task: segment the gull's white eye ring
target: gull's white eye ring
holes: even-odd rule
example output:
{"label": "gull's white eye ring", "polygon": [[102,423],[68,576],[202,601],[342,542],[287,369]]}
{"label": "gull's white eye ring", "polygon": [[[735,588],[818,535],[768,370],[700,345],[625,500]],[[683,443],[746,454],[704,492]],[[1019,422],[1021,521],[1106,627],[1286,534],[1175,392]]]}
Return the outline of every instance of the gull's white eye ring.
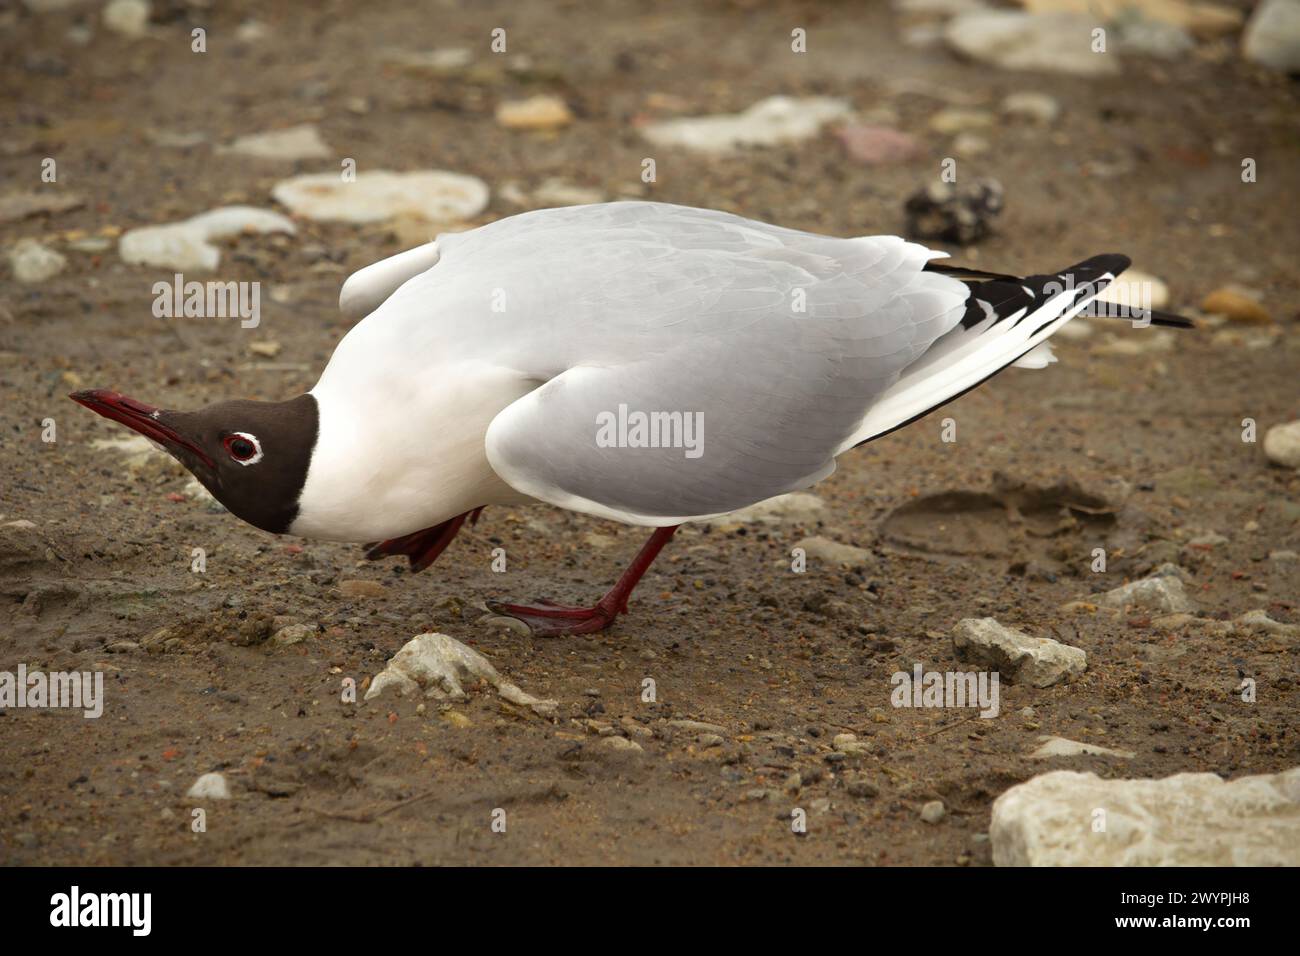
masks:
{"label": "gull's white eye ring", "polygon": [[223,444],[232,459],[242,465],[252,465],[263,459],[263,452],[259,441],[252,433],[235,432],[230,434],[223,439]]}

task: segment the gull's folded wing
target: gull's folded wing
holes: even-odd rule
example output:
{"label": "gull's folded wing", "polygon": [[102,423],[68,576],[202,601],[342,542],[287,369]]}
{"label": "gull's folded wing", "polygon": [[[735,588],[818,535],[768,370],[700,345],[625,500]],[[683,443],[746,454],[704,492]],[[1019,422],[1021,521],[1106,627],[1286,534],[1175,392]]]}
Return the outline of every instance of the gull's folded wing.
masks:
{"label": "gull's folded wing", "polygon": [[508,307],[478,327],[500,329],[498,360],[543,384],[498,413],[485,436],[488,460],[500,477],[520,492],[562,507],[635,524],[660,526],[731,511],[814,482],[834,471],[834,457],[876,397],[896,382],[901,371],[960,320],[968,290],[956,280],[922,270],[934,252],[893,237],[837,239],[784,230],[705,210],[618,204],[595,223],[537,220],[515,254],[511,240],[491,244],[472,238],[448,253],[445,268],[480,255],[484,270],[463,302],[485,301],[490,284],[509,292]]}

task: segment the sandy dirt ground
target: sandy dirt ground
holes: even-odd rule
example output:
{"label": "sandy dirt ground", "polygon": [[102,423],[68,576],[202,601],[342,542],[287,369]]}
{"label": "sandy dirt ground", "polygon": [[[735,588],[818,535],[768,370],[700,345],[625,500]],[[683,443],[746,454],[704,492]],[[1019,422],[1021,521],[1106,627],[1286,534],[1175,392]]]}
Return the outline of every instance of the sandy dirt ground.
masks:
{"label": "sandy dirt ground", "polygon": [[[2,224],[4,247],[31,236],[66,254],[68,268],[43,283],[0,283],[0,667],[104,672],[104,716],[20,709],[0,711],[0,861],[12,864],[989,864],[989,808],[999,793],[1045,769],[1084,769],[1113,778],[1208,770],[1229,777],[1284,770],[1300,762],[1295,638],[1202,626],[1263,608],[1276,622],[1299,623],[1300,479],[1241,438],[1244,417],[1266,427],[1297,418],[1300,148],[1296,87],[1244,64],[1228,47],[1171,61],[1129,58],[1120,76],[1095,78],[1004,72],[905,44],[886,4],[282,4],[156,5],[151,35],[133,40],[102,29],[95,13],[0,10],[0,170],[6,188],[39,188],[41,158],[57,158],[60,188],[87,198],[83,207]],[[1010,370],[931,417],[854,452],[816,489],[820,510],[683,528],[636,592],[630,614],[602,635],[542,640],[480,623],[484,598],[594,600],[640,546],[645,532],[547,508],[489,509],[430,570],[413,577],[398,561],[365,562],[358,547],[271,537],[186,494],[188,475],[168,458],[102,445],[128,434],[66,400],[71,389],[108,386],[175,409],[236,397],[280,400],[309,388],[348,326],[335,305],[347,273],[428,237],[423,224],[298,224],[297,236],[247,236],[224,242],[220,278],[263,283],[263,316],[253,331],[226,319],[155,319],[151,287],[166,271],[123,264],[114,244],[76,243],[238,202],[273,208],[271,186],[291,173],[336,169],[338,161],[258,162],[214,148],[244,133],[314,122],[333,151],[365,168],[446,169],[480,176],[494,191],[480,224],[519,211],[500,191],[510,181],[529,191],[551,177],[606,193],[726,209],[784,225],[844,236],[901,231],[903,199],[933,179],[950,143],[928,123],[945,106],[996,111],[1006,94],[1045,91],[1063,108],[1052,126],[1002,118],[982,133],[993,149],[961,163],[1007,189],[996,233],[973,249],[947,247],[960,261],[996,270],[1044,273],[1102,251],[1122,251],[1168,284],[1176,310],[1231,282],[1257,290],[1275,322],[1174,334],[1094,321],[1048,371]],[[770,94],[839,96],[919,139],[924,153],[912,162],[871,167],[851,159],[833,133],[720,158],[646,144],[637,127],[648,119],[739,110]],[[965,617],[988,617],[1086,650],[1087,674],[1046,689],[1003,684],[1000,716],[890,706],[895,671],[957,669],[950,632]],[[526,692],[559,702],[550,720],[474,686],[466,702],[341,701],[343,679],[365,686],[413,635],[442,631],[477,649]],[[1089,597],[1169,563],[1181,565],[1201,620],[1162,629],[1148,612],[1097,610]],[[540,93],[563,96],[576,120],[556,133],[507,130],[493,119],[496,103]],[[385,54],[452,46],[475,50],[474,65],[434,78],[391,67]],[[866,549],[844,567],[810,558],[806,573],[791,573],[791,548],[814,535]],[[1045,734],[1135,752],[1133,757],[1028,758]],[[184,795],[201,773],[223,773],[232,799],[197,801]],[[493,27],[506,26],[517,69],[498,69],[486,47]],[[313,636],[286,647],[265,638],[289,621],[309,625]],[[190,146],[163,146],[157,132],[204,135]],[[948,812],[938,824],[922,821],[920,807],[940,799]],[[809,53],[790,53],[791,27],[809,29]],[[208,29],[208,53],[190,52],[191,26]],[[1076,507],[1092,487],[1104,487],[1104,507]],[[251,18],[265,26],[261,39],[234,35]],[[1258,181],[1242,183],[1241,158],[1257,160]],[[1260,688],[1253,705],[1238,699],[1245,676]],[[848,732],[863,746],[836,753],[834,737]],[[641,182],[644,157],[657,158],[657,182]],[[792,833],[791,809],[807,811],[807,833]],[[1108,549],[1105,573],[1090,569],[1096,547]]]}

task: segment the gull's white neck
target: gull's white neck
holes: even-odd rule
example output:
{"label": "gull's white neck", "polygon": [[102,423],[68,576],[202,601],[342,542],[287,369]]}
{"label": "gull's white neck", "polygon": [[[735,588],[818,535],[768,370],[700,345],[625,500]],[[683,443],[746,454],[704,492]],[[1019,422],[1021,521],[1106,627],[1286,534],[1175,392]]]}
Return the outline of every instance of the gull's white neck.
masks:
{"label": "gull's white neck", "polygon": [[483,436],[495,415],[535,386],[514,372],[470,362],[420,370],[420,374],[375,374],[373,363],[340,365],[338,353],[312,392],[319,405],[319,432],[291,533],[311,538],[363,542],[382,540],[421,530],[483,505],[529,501],[504,483],[486,462]]}

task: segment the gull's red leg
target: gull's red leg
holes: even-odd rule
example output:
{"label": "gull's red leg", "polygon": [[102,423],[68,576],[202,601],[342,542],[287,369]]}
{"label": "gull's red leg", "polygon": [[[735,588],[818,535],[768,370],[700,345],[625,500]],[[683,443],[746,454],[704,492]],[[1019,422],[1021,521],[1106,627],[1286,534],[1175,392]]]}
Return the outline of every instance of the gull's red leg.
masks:
{"label": "gull's red leg", "polygon": [[612,588],[592,607],[569,607],[545,602],[537,607],[487,601],[489,607],[496,613],[521,620],[532,629],[534,636],[542,637],[596,632],[609,627],[619,613],[626,613],[628,599],[633,589],[679,526],[657,528]]}
{"label": "gull's red leg", "polygon": [[431,565],[451,543],[467,518],[474,526],[483,508],[479,507],[470,512],[464,513],[438,525],[379,543],[367,545],[366,559],[374,560],[390,556],[408,556],[412,573],[417,573]]}

